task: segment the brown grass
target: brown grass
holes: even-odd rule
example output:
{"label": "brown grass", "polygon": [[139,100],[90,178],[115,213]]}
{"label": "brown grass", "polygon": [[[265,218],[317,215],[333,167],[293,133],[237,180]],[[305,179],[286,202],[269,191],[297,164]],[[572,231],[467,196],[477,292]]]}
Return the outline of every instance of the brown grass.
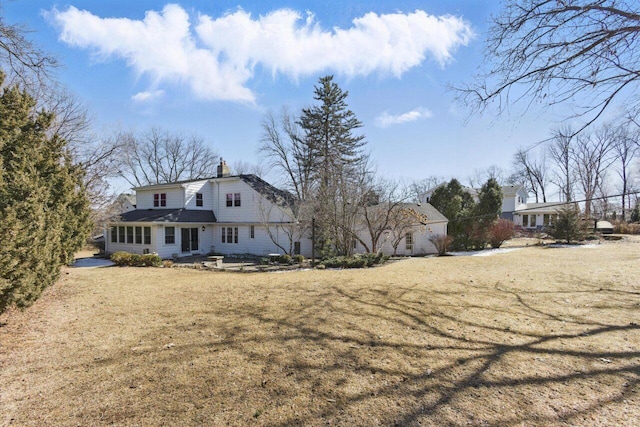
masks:
{"label": "brown grass", "polygon": [[640,376],[640,238],[630,238],[589,248],[526,248],[489,257],[449,257],[405,260],[368,270],[238,274],[180,269],[102,268],[70,269],[30,310],[2,315],[0,331],[0,425],[389,425],[478,425],[482,426],[537,425],[638,425],[640,418],[639,382]]}

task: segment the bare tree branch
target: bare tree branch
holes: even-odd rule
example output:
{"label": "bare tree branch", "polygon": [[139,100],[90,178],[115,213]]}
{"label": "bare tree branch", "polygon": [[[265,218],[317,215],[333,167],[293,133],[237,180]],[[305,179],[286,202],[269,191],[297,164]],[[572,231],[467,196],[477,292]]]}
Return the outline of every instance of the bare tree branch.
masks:
{"label": "bare tree branch", "polygon": [[598,120],[614,101],[623,103],[631,109],[633,118],[638,116],[640,101],[635,94],[640,80],[640,4],[634,0],[508,0],[502,13],[493,19],[486,51],[489,70],[477,76],[475,83],[458,88],[458,98],[478,113],[490,105],[496,105],[500,114],[516,102],[526,100],[526,109],[534,103],[547,106],[571,101],[576,112],[573,116],[585,117],[585,122],[578,131]]}

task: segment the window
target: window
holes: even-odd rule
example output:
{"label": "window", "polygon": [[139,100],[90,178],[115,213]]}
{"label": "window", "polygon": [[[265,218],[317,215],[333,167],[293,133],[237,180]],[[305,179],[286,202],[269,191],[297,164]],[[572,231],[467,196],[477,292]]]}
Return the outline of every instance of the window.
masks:
{"label": "window", "polygon": [[226,196],[226,205],[227,207],[231,207],[235,206],[237,207],[241,206],[241,193],[227,193]]}
{"label": "window", "polygon": [[543,217],[543,225],[547,226],[550,225],[550,215],[548,214],[544,214]]}
{"label": "window", "polygon": [[135,228],[135,243],[138,244],[142,244],[142,227],[138,227],[140,226],[136,227]]}
{"label": "window", "polygon": [[523,215],[522,216],[522,223],[523,227],[528,227],[528,216],[529,215],[525,214]]}
{"label": "window", "polygon": [[357,239],[353,238],[355,239],[352,239],[352,247],[353,249],[357,249]]}
{"label": "window", "polygon": [[125,243],[125,227],[123,226],[119,226],[118,229],[118,242],[121,243]]}
{"label": "window", "polygon": [[531,215],[530,220],[530,227],[536,227],[536,215]]}
{"label": "window", "polygon": [[301,245],[300,241],[296,241],[295,243],[294,241],[294,253],[295,255],[299,255],[301,252]]}
{"label": "window", "polygon": [[250,228],[250,238],[253,239],[255,238],[255,226],[251,225]]}
{"label": "window", "polygon": [[129,244],[133,244],[134,240],[133,231],[133,227],[131,226],[127,226],[126,229],[126,234],[127,232],[126,238],[126,242]]}
{"label": "window", "polygon": [[111,243],[117,243],[118,238],[117,233],[117,227],[113,226],[112,225],[110,232],[111,230]]}
{"label": "window", "polygon": [[170,244],[175,244],[175,227],[166,227],[164,228],[165,232],[165,244],[169,245]]}
{"label": "window", "polygon": [[412,251],[413,249],[413,237],[412,233],[406,233],[405,238],[405,247],[406,251]]}
{"label": "window", "polygon": [[203,194],[201,193],[196,193],[196,206],[201,207],[203,206]]}
{"label": "window", "polygon": [[144,244],[151,244],[151,228],[149,227],[144,227]]}
{"label": "window", "polygon": [[238,227],[222,227],[221,232],[221,239],[222,243],[238,243]]}
{"label": "window", "polygon": [[154,207],[165,207],[166,205],[166,193],[155,193],[154,196]]}

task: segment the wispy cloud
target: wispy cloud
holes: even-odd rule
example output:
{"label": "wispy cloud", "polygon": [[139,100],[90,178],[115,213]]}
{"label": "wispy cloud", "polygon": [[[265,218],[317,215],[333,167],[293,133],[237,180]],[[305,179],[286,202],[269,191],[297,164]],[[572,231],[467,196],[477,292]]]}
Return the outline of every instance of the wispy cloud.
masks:
{"label": "wispy cloud", "polygon": [[377,116],[375,120],[375,126],[382,128],[386,128],[393,125],[397,125],[431,118],[433,115],[431,111],[421,107],[416,108],[416,109],[403,113],[395,115],[390,114],[386,111]]}
{"label": "wispy cloud", "polygon": [[136,102],[149,102],[159,98],[163,97],[165,93],[163,90],[155,90],[153,91],[148,91],[140,92],[132,96],[131,99]]}
{"label": "wispy cloud", "polygon": [[276,75],[285,75],[293,79],[326,71],[353,77],[374,74],[399,76],[430,58],[442,67],[451,60],[457,48],[468,44],[473,37],[470,25],[461,18],[449,15],[434,16],[419,10],[412,13],[377,14],[372,12],[355,19],[351,28],[323,29],[310,13],[304,18],[298,11],[281,9],[257,18],[241,9],[217,18],[199,14],[192,26],[188,13],[178,5],[166,5],[161,12],[148,11],[142,21],[120,18],[103,18],[72,6],[64,11],[53,10],[48,16],[60,29],[60,40],[69,45],[90,50],[95,61],[103,61],[113,57],[123,59],[137,74],[149,76],[154,84],[169,83],[187,84],[196,96],[203,99],[255,102],[255,95],[247,86],[258,66]]}

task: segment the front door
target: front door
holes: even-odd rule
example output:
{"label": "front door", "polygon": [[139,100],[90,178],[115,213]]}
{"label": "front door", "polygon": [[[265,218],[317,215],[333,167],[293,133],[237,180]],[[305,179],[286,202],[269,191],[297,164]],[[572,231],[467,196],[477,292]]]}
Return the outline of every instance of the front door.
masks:
{"label": "front door", "polygon": [[181,228],[181,248],[182,252],[187,252],[198,251],[198,227],[192,228]]}

